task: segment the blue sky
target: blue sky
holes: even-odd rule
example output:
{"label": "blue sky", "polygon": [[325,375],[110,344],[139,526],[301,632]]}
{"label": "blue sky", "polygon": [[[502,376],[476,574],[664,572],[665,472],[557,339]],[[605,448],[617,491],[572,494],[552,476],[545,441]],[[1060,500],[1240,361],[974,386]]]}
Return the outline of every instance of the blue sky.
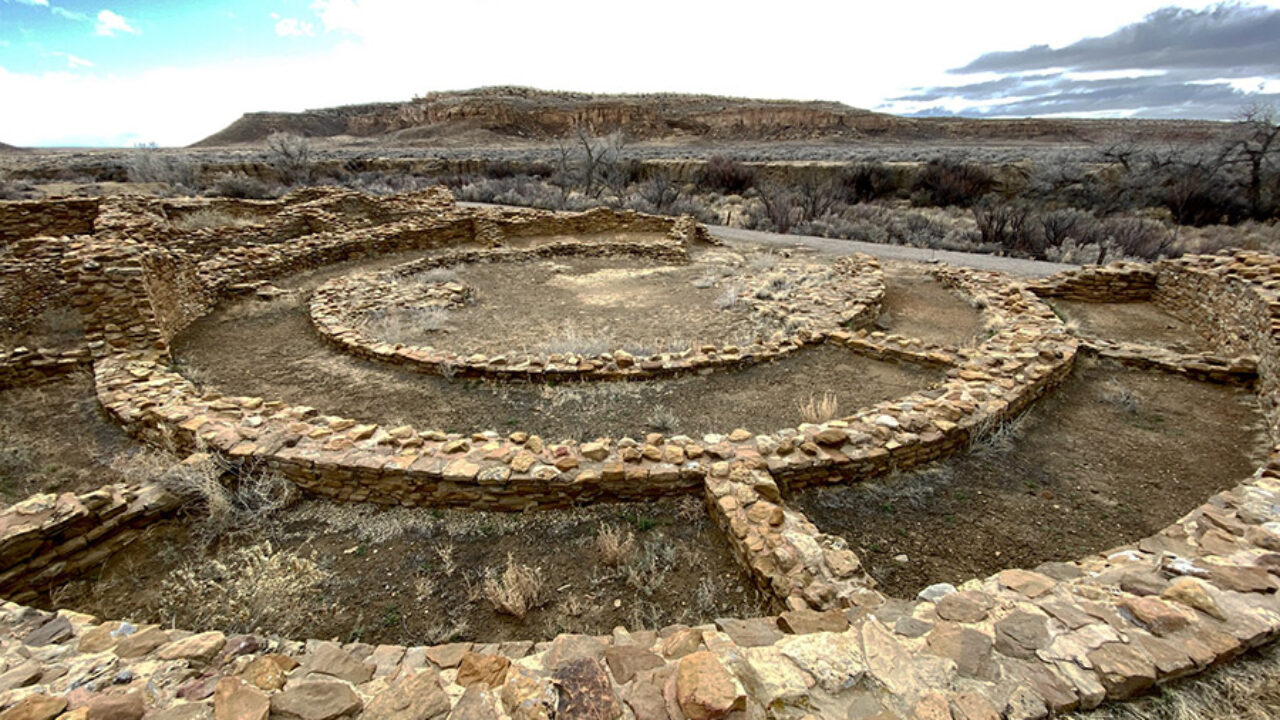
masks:
{"label": "blue sky", "polygon": [[1222,6],[1152,0],[1074,0],[1070,3],[1017,0],[952,0],[733,2],[654,0],[636,6],[584,0],[417,0],[279,0],[218,2],[210,0],[0,0],[0,96],[11,109],[0,113],[0,142],[21,145],[127,146],[142,142],[182,146],[213,133],[247,111],[289,111],[351,103],[404,100],[429,91],[506,84],[595,92],[702,92],[741,96],[836,100],[860,107],[914,114],[1224,117],[1247,99],[1280,99],[1280,1]]}

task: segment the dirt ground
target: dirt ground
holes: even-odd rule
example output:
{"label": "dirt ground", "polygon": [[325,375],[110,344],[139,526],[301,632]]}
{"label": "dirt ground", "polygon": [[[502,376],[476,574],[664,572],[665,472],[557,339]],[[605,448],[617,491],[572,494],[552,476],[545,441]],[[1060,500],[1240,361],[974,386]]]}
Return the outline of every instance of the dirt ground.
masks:
{"label": "dirt ground", "polygon": [[200,320],[174,340],[173,347],[180,371],[192,380],[231,393],[276,398],[359,419],[450,431],[523,430],[554,439],[636,436],[652,431],[698,435],[744,427],[754,431],[772,431],[803,422],[802,406],[828,392],[835,393],[842,414],[928,386],[940,379],[938,371],[868,359],[835,347],[815,347],[774,363],[732,372],[632,383],[495,383],[424,375],[351,358],[325,344],[311,325],[300,293],[273,302],[245,301],[228,306]]}
{"label": "dirt ground", "polygon": [[944,287],[930,276],[926,268],[912,264],[884,263],[885,295],[882,314],[877,323],[877,328],[901,335],[920,338],[928,343],[964,347],[973,345],[982,337],[983,325],[980,311],[963,298]]}
{"label": "dirt ground", "polygon": [[858,486],[806,489],[792,499],[821,530],[845,536],[886,592],[908,598],[934,582],[959,582],[1010,567],[1032,567],[1044,562],[1069,560],[1142,538],[1168,525],[1214,493],[1247,478],[1266,455],[1261,419],[1251,395],[1236,389],[1082,360],[1066,383],[1006,429],[962,455],[921,470]]}
{"label": "dirt ground", "polygon": [[1112,303],[1091,303],[1053,299],[1049,304],[1068,322],[1078,323],[1080,335],[1115,341],[1131,342],[1162,347],[1179,352],[1192,353],[1213,350],[1213,346],[1190,325],[1172,316],[1152,302]]}
{"label": "dirt ground", "polygon": [[[750,583],[696,496],[632,505],[615,505],[521,515],[346,505],[310,500],[263,521],[250,531],[206,545],[200,541],[198,520],[160,524],[88,578],[66,585],[49,598],[47,605],[191,629],[263,630],[301,637],[402,644],[543,639],[562,632],[606,634],[616,627],[657,628],[674,623],[697,624],[725,616],[757,616],[768,610],[764,599]],[[535,604],[522,618],[496,610],[486,591],[486,577],[500,581],[509,561],[532,569],[542,583]],[[599,537],[602,530],[615,532],[622,548],[614,553]],[[236,612],[257,597],[263,606]]]}
{"label": "dirt ground", "polygon": [[716,304],[739,283],[734,277],[743,270],[730,264],[736,254],[720,253],[687,265],[659,264],[635,258],[560,258],[532,262],[466,264],[455,269],[458,280],[474,289],[474,304],[447,311],[447,326],[441,330],[425,330],[405,308],[390,308],[377,327],[389,326],[401,330],[390,337],[374,328],[373,332],[389,341],[432,346],[462,354],[528,352],[541,355],[559,352],[595,354],[621,348],[640,356],[668,350],[679,351],[696,344],[745,344],[755,337],[752,314],[744,304],[721,308]]}
{"label": "dirt ground", "polygon": [[139,449],[100,408],[93,393],[91,376],[86,372],[77,372],[62,380],[32,387],[0,389],[0,504],[12,503],[37,492],[82,492],[121,480],[128,471],[118,464]]}

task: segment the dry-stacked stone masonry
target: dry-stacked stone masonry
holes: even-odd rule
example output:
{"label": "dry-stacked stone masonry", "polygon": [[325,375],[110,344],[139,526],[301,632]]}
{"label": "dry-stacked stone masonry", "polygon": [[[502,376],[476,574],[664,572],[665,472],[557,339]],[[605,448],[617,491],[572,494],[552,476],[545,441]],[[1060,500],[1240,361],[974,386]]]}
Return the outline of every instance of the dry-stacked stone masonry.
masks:
{"label": "dry-stacked stone masonry", "polygon": [[[652,252],[668,253],[705,238],[695,223],[604,211],[571,215],[460,210],[440,191],[378,200],[337,190],[311,190],[272,206],[235,205],[260,223],[237,231],[229,244],[174,230],[166,215],[192,206],[145,203],[103,209],[90,236],[69,238],[65,268],[87,328],[99,400],[128,431],[148,443],[269,466],[311,492],[345,501],[519,510],[699,492],[751,577],[777,600],[777,616],[718,620],[696,627],[616,629],[611,635],[420,647],[306,641],[139,626],[62,611],[50,614],[17,604],[118,543],[173,502],[156,488],[110,489],[78,497],[38,496],[0,514],[6,602],[0,610],[0,718],[109,717],[216,718],[626,718],[671,720],[731,717],[1034,718],[1137,694],[1159,682],[1197,672],[1269,640],[1280,630],[1280,452],[1242,484],[1213,498],[1155,536],[1074,562],[1008,570],[908,600],[879,594],[843,540],[825,534],[784,501],[787,487],[857,480],[941,458],[1027,407],[1067,375],[1080,345],[1035,293],[1107,300],[1151,298],[1214,338],[1229,369],[1254,355],[1259,393],[1275,409],[1280,259],[1250,252],[1075,273],[1029,287],[1000,274],[943,268],[936,277],[983,308],[990,336],[973,348],[940,347],[860,328],[861,310],[876,306],[883,290],[872,259],[845,260],[831,290],[815,293],[811,307],[823,308],[800,342],[833,344],[870,355],[946,368],[942,383],[825,423],[756,434],[736,428],[698,438],[659,435],[559,444],[522,432],[453,434],[409,426],[385,427],[274,400],[202,391],[168,367],[167,344],[175,332],[228,295],[263,291],[271,278],[329,263],[414,248],[456,258],[458,253],[561,252],[543,236],[636,229],[668,233]],[[375,301],[342,288],[311,305],[318,329],[335,338],[345,303]],[[544,360],[588,372],[621,366],[615,357]],[[534,359],[484,357],[473,369],[499,376]],[[413,350],[369,345],[379,362]]]}

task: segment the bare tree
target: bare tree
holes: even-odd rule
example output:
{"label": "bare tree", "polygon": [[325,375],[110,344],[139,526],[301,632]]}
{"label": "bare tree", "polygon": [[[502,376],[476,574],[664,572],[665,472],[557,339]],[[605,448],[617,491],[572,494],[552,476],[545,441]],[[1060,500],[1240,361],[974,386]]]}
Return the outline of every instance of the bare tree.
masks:
{"label": "bare tree", "polygon": [[621,131],[615,131],[603,137],[593,137],[582,125],[576,124],[574,128],[574,137],[559,142],[559,158],[557,171],[562,183],[571,184],[579,188],[588,197],[596,198],[609,186],[618,184],[623,170],[620,159],[624,141]]}
{"label": "bare tree", "polygon": [[1273,158],[1280,155],[1280,115],[1274,105],[1253,104],[1242,109],[1238,117],[1238,136],[1231,146],[1233,156],[1232,161],[1246,165],[1248,172],[1246,195],[1251,214],[1256,219],[1263,219],[1265,212],[1262,194],[1264,176],[1273,164]]}
{"label": "bare tree", "polygon": [[276,132],[269,136],[266,141],[267,149],[270,161],[283,182],[292,185],[304,185],[311,181],[313,173],[314,150],[308,138],[291,133]]}

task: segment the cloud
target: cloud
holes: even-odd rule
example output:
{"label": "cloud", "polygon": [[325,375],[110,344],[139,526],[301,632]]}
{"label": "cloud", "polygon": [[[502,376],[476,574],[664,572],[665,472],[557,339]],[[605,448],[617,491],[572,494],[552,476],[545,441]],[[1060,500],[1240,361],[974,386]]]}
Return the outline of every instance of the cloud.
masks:
{"label": "cloud", "polygon": [[887,103],[883,109],[917,115],[957,114],[987,116],[1059,115],[1231,118],[1244,103],[1277,101],[1275,86],[1280,79],[1280,9],[1223,3],[1201,10],[1162,8],[1105,36],[1082,39],[1057,48],[1039,44],[1021,50],[986,53],[948,73],[969,78],[967,82],[918,88]]}
{"label": "cloud", "polygon": [[48,0],[5,0],[5,2],[15,2],[18,4],[33,6],[38,6],[45,7],[49,5]]}
{"label": "cloud", "polygon": [[65,8],[57,6],[53,6],[50,8],[52,13],[73,21],[85,21],[89,20],[89,16],[85,14],[65,9]]}
{"label": "cloud", "polygon": [[314,36],[314,27],[310,22],[302,21],[296,18],[284,18],[278,20],[275,25],[275,34],[282,37],[291,37]]}
{"label": "cloud", "polygon": [[73,69],[94,67],[95,63],[66,52],[60,51],[49,51],[43,54],[50,57],[59,57],[66,60],[69,68]]}
{"label": "cloud", "polygon": [[98,36],[115,37],[117,33],[140,34],[139,30],[130,25],[126,18],[108,9],[104,9],[98,13],[95,31]]}

